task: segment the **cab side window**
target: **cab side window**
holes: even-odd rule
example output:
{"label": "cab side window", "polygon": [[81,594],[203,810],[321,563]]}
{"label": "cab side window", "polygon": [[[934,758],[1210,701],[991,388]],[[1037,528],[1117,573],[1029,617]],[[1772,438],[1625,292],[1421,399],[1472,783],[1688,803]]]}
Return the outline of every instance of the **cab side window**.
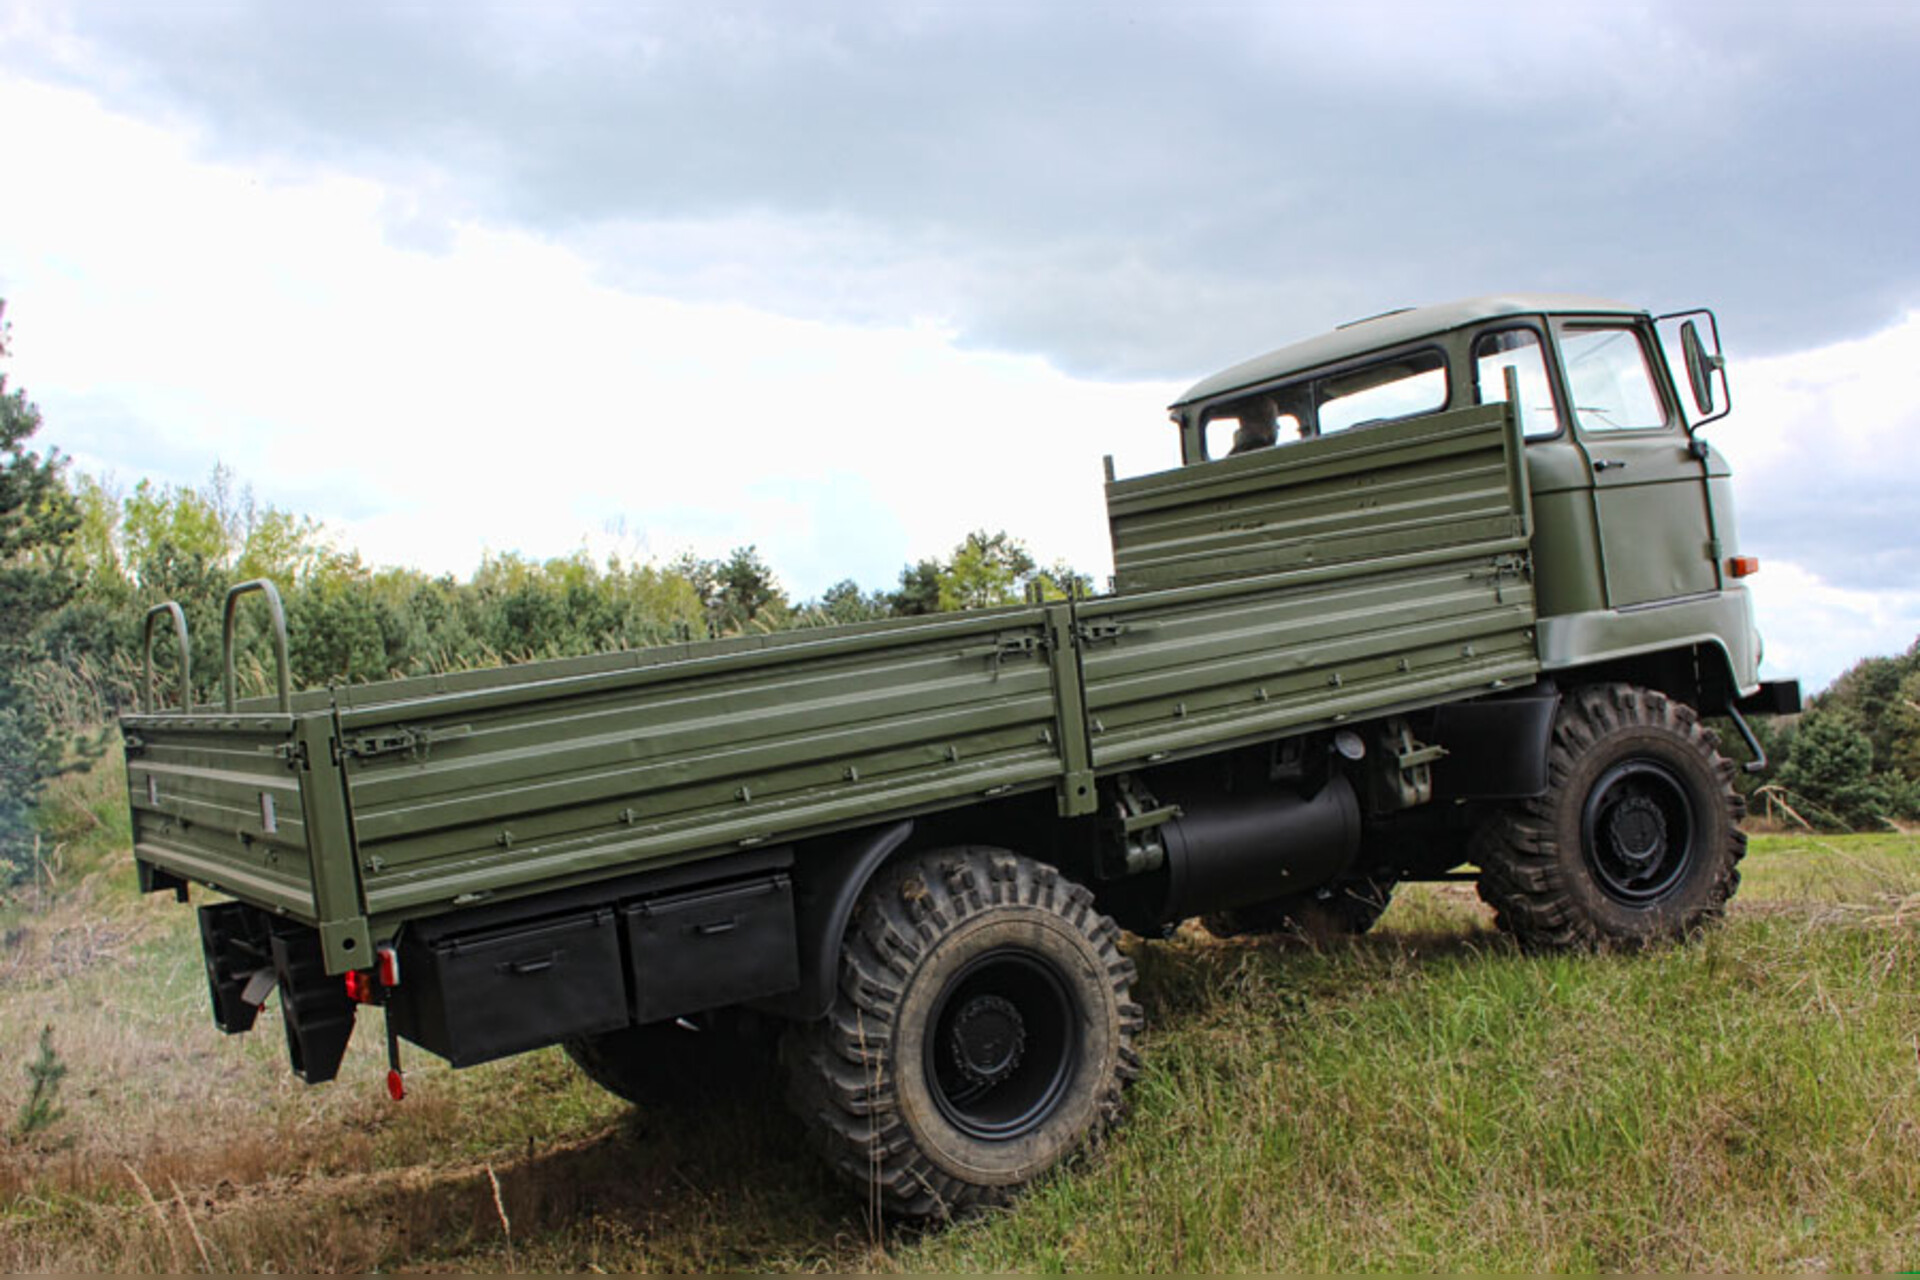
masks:
{"label": "cab side window", "polygon": [[1317,433],[1322,436],[1349,429],[1438,411],[1447,405],[1448,391],[1445,356],[1439,351],[1421,351],[1352,372],[1319,379],[1314,383]]}
{"label": "cab side window", "polygon": [[1576,420],[1584,432],[1657,429],[1667,425],[1667,418],[1641,340],[1633,328],[1624,326],[1570,326],[1561,332],[1559,341]]}
{"label": "cab side window", "polygon": [[1515,328],[1481,334],[1474,342],[1473,362],[1477,399],[1482,404],[1506,401],[1506,369],[1516,370],[1520,394],[1520,418],[1524,435],[1531,440],[1559,435],[1562,423],[1549,376],[1541,335],[1532,328]]}

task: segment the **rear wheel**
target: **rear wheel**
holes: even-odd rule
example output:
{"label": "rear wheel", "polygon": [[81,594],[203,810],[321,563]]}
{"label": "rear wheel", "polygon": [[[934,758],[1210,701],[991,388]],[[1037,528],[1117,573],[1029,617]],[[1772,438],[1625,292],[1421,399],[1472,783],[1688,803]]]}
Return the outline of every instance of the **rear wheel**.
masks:
{"label": "rear wheel", "polygon": [[1091,893],[1045,865],[995,849],[962,848],[915,857],[883,872],[866,893],[843,950],[840,991],[827,1019],[792,1030],[787,1053],[794,1107],[833,1165],[894,1214],[939,1218],[1003,1200],[1074,1153],[1118,1116],[1124,1084],[1138,1071],[1132,1041],[1142,1018],[1129,996],[1134,966],[1117,950],[1118,928],[1093,907]]}
{"label": "rear wheel", "polygon": [[1508,808],[1485,826],[1475,842],[1482,898],[1496,910],[1498,924],[1529,946],[1558,949],[1640,945],[1686,935],[1719,916],[1739,884],[1738,862],[1745,850],[1743,799],[1733,790],[1734,765],[1719,753],[1717,740],[1692,709],[1653,691],[1619,683],[1582,688],[1563,704],[1556,716],[1549,756],[1549,786],[1544,795]]}

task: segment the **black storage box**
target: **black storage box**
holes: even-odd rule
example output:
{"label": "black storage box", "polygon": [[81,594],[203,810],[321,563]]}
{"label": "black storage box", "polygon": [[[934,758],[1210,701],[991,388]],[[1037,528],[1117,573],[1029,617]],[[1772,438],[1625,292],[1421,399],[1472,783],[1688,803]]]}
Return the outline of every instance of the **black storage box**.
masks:
{"label": "black storage box", "polygon": [[627,939],[634,1022],[646,1023],[792,990],[798,985],[798,959],[791,883],[785,873],[724,887],[662,896],[621,907]]}
{"label": "black storage box", "polygon": [[401,981],[391,1000],[390,1013],[399,1034],[460,1068],[576,1036],[622,1028],[628,1021],[618,931],[611,907],[588,912],[457,934],[405,936],[401,951]]}

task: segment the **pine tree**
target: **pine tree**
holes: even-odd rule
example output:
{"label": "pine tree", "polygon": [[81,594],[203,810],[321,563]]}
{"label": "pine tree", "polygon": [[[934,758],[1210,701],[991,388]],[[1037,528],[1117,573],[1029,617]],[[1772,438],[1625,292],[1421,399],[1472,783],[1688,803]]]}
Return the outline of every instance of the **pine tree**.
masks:
{"label": "pine tree", "polygon": [[15,1134],[21,1138],[31,1138],[48,1130],[65,1116],[65,1109],[58,1101],[61,1082],[69,1071],[52,1046],[52,1025],[47,1023],[40,1033],[37,1058],[26,1065],[26,1073],[29,1079],[29,1093],[15,1121]]}
{"label": "pine tree", "polygon": [[[58,454],[38,455],[25,447],[42,423],[38,409],[19,390],[7,391],[5,375],[0,375],[0,887],[24,875],[30,865],[33,843],[31,811],[44,780],[58,770],[70,746],[56,733],[34,697],[26,674],[44,654],[38,627],[73,595],[74,583],[61,552],[80,524],[78,508],[64,484]],[[0,302],[0,358],[6,355],[9,332],[4,322],[4,302]]]}

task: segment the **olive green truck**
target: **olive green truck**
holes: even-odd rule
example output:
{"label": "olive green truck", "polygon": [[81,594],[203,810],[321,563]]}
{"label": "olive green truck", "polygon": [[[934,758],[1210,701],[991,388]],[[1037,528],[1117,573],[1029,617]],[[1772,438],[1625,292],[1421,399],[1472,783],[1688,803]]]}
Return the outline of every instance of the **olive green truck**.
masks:
{"label": "olive green truck", "polygon": [[[310,1083],[334,1077],[361,1007],[384,1010],[395,1094],[402,1038],[462,1066],[560,1043],[597,1082],[641,1102],[780,1058],[792,1103],[833,1164],[895,1213],[931,1217],[1002,1199],[1076,1150],[1118,1114],[1141,1025],[1121,930],[1152,937],[1199,916],[1216,932],[1358,933],[1374,921],[1398,881],[1473,878],[1504,929],[1532,948],[1627,946],[1684,935],[1723,912],[1744,846],[1734,771],[1702,717],[1726,717],[1758,755],[1742,713],[1797,710],[1797,683],[1763,683],[1725,464],[1699,428],[1725,413],[1726,384],[1711,312],[1660,317],[1592,298],[1488,298],[1377,316],[1239,365],[1198,384],[1172,408],[1181,466],[1106,484],[1115,572],[1108,595],[736,638],[299,693],[287,688],[284,622],[271,584],[243,583],[228,596],[223,704],[156,709],[155,639],[179,646],[178,688],[190,689],[184,619],[171,604],[149,613],[144,706],[123,718],[137,867],[144,889],[219,892],[199,913],[215,1024],[242,1033],[276,989],[293,1069]],[[278,697],[235,698],[232,635],[240,606],[269,609],[280,648]]]}

